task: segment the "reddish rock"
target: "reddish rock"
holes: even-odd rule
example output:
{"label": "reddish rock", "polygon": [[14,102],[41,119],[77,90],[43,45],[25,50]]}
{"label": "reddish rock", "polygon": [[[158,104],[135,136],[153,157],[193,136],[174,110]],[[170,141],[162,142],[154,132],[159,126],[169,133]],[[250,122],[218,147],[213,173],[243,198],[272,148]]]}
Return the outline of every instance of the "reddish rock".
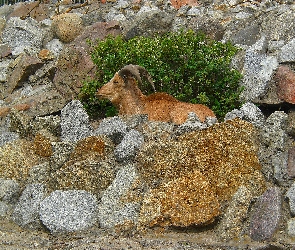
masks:
{"label": "reddish rock", "polygon": [[11,108],[6,106],[4,107],[0,107],[0,118],[3,117],[4,117],[10,112]]}
{"label": "reddish rock", "polygon": [[250,227],[249,229],[251,238],[256,241],[263,241],[268,239],[272,237],[278,227],[279,222],[281,217],[281,209],[282,203],[280,189],[276,187],[268,189],[263,195],[261,195],[258,199],[254,205],[252,210],[252,214],[250,218]]}
{"label": "reddish rock", "polygon": [[6,44],[1,44],[0,47],[0,58],[3,58],[8,56],[11,55],[12,52],[10,47]]}
{"label": "reddish rock", "polygon": [[286,102],[290,103],[295,104],[295,73],[287,66],[280,66],[277,71],[275,77],[275,79],[277,83],[277,94],[279,98]]}
{"label": "reddish rock", "polygon": [[98,22],[87,28],[83,32],[79,37],[77,37],[73,43],[65,47],[59,57],[57,69],[53,82],[56,88],[62,95],[65,99],[70,100],[75,99],[80,91],[84,80],[93,79],[96,75],[97,68],[92,61],[90,54],[90,49],[85,41],[88,39],[95,41],[96,39],[101,40],[110,34],[115,36],[116,35],[121,34],[120,28],[117,22],[103,23],[105,22]]}
{"label": "reddish rock", "polygon": [[293,147],[289,149],[288,154],[288,173],[289,177],[294,178],[295,176],[295,147]]}
{"label": "reddish rock", "polygon": [[6,94],[11,94],[16,87],[21,85],[22,83],[23,82],[27,80],[30,75],[31,75],[37,70],[44,64],[39,58],[31,56],[26,55],[22,54],[17,60],[16,59],[17,63],[14,69],[8,78],[8,79],[7,83],[8,87],[6,91]]}
{"label": "reddish rock", "polygon": [[30,17],[38,21],[41,21],[47,18],[48,18],[48,10],[46,6],[38,1],[34,2],[30,2],[20,3],[9,16],[9,18],[12,17],[18,17],[23,18]]}
{"label": "reddish rock", "polygon": [[13,106],[13,108],[19,111],[24,111],[30,109],[30,105],[26,103],[22,103],[24,104],[18,104]]}
{"label": "reddish rock", "polygon": [[199,4],[197,0],[170,0],[172,5],[175,9],[181,9],[179,8],[185,5],[192,6],[198,6]]}
{"label": "reddish rock", "polygon": [[39,53],[38,56],[40,59],[45,60],[50,60],[54,59],[54,55],[53,54],[50,50],[46,49],[42,49]]}

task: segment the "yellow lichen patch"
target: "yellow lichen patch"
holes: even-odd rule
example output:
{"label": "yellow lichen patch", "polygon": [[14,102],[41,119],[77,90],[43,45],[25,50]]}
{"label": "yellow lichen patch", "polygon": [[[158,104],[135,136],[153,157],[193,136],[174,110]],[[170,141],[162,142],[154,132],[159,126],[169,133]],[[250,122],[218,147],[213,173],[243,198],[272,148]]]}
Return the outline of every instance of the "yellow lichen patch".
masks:
{"label": "yellow lichen patch", "polygon": [[94,194],[99,194],[109,186],[113,180],[115,176],[114,170],[112,166],[109,162],[93,162],[87,160],[83,161],[73,162],[71,161],[66,163],[63,167],[52,174],[51,189],[58,190],[65,190],[80,189],[88,191]]}
{"label": "yellow lichen patch", "polygon": [[237,119],[214,125],[207,129],[185,134],[179,137],[175,140],[168,140],[160,142],[151,142],[147,143],[138,155],[139,171],[141,175],[150,186],[154,187],[160,184],[188,174],[196,170],[200,171],[208,180],[211,186],[215,191],[219,201],[229,199],[241,185],[245,186],[251,191],[254,196],[263,193],[265,182],[260,170],[260,166],[257,154],[257,149],[255,141],[256,130],[250,123]]}
{"label": "yellow lichen patch", "polygon": [[70,160],[74,160],[75,161],[78,159],[87,159],[90,157],[96,157],[100,158],[105,155],[112,150],[113,150],[114,146],[107,138],[104,138],[100,136],[91,136],[86,138],[79,141],[76,146],[73,153],[70,158]]}
{"label": "yellow lichen patch", "polygon": [[34,139],[34,150],[37,155],[44,157],[50,157],[53,153],[51,142],[58,140],[51,134],[48,131],[44,130],[40,130],[36,135]]}
{"label": "yellow lichen patch", "polygon": [[220,214],[220,205],[216,195],[205,176],[203,176],[199,171],[195,171],[192,173],[168,182],[161,185],[157,188],[150,191],[144,198],[140,214],[139,222],[144,225],[153,226],[175,226],[186,227],[192,225],[209,224]]}
{"label": "yellow lichen patch", "polygon": [[115,164],[112,155],[109,153],[112,152],[114,147],[113,143],[103,136],[91,136],[79,141],[76,146],[69,160],[59,169],[52,174],[51,189],[58,189],[66,190],[73,189],[82,189],[93,193],[98,194],[110,185],[115,176],[114,169]]}
{"label": "yellow lichen patch", "polygon": [[32,143],[26,140],[22,139],[8,143],[2,147],[0,147],[0,178],[13,179],[18,181],[23,184],[27,179],[29,170],[34,166],[40,164],[40,159],[35,153],[34,155],[33,147]]}

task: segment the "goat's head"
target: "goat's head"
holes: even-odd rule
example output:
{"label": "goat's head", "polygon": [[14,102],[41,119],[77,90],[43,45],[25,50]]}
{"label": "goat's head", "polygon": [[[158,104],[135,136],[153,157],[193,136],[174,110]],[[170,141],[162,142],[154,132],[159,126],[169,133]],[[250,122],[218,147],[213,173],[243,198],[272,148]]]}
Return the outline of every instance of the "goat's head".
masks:
{"label": "goat's head", "polygon": [[124,67],[119,71],[115,73],[114,77],[107,83],[98,90],[96,94],[98,97],[110,100],[111,102],[115,104],[119,102],[128,88],[134,88],[136,84],[135,78],[137,80],[140,85],[142,82],[142,77],[145,77],[147,80],[152,86],[155,91],[155,88],[150,75],[149,74],[146,70],[146,69],[140,66],[131,64]]}

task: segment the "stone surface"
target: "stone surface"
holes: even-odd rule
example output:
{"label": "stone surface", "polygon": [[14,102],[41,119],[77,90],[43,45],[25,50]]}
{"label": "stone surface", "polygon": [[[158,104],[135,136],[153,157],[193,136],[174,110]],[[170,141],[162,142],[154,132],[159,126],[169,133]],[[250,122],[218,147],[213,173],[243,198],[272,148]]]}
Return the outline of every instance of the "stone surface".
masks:
{"label": "stone surface", "polygon": [[122,162],[124,162],[129,161],[134,159],[137,152],[140,148],[144,142],[144,138],[142,134],[136,130],[132,129],[126,133],[120,144],[117,145],[114,151],[114,155],[115,155],[117,161]]}
{"label": "stone surface", "polygon": [[242,81],[242,85],[244,89],[241,95],[242,100],[247,101],[254,101],[266,93],[268,84],[271,78],[273,71],[277,68],[278,64],[277,60],[275,57],[262,54],[250,50],[246,51],[244,67],[243,72],[244,72],[244,76]]}
{"label": "stone surface", "polygon": [[260,128],[264,125],[265,119],[265,118],[261,110],[255,105],[252,103],[248,102],[242,105],[242,107],[238,110],[239,109],[235,109],[226,114],[224,119],[225,121],[230,120],[237,118],[239,118],[249,122],[253,124],[255,127]]}
{"label": "stone surface", "polygon": [[139,223],[143,226],[153,227],[154,226],[159,226],[163,227],[170,226],[185,227],[195,225],[203,225],[210,224],[220,213],[220,206],[215,192],[207,178],[198,171],[196,170],[181,177],[166,183],[164,183],[155,189],[151,189],[144,197],[142,206],[140,212]]}
{"label": "stone surface", "polygon": [[47,197],[40,203],[40,218],[43,224],[52,232],[57,233],[71,232],[85,230],[94,225],[97,219],[96,215],[97,211],[97,200],[95,196],[83,190],[73,190],[69,191],[56,191],[52,193]]}
{"label": "stone surface", "polygon": [[56,36],[63,42],[68,43],[74,40],[81,32],[83,27],[81,18],[78,14],[74,13],[64,13],[59,15],[58,15],[53,18],[52,28]]}
{"label": "stone surface", "polygon": [[294,237],[295,235],[295,218],[290,218],[292,219],[288,220],[287,225],[287,231],[288,235]]}
{"label": "stone surface", "polygon": [[24,82],[28,80],[29,76],[32,74],[43,65],[43,63],[40,59],[35,56],[30,56],[23,54],[18,57],[18,58],[15,66],[12,72],[8,78],[7,81],[8,86],[7,90],[7,94],[11,94],[16,87],[21,87]]}
{"label": "stone surface", "polygon": [[260,171],[261,166],[258,160],[257,153],[257,146],[255,141],[256,129],[249,123],[238,119],[227,121],[227,122],[216,124],[206,129],[185,134],[180,136],[175,140],[149,141],[143,145],[136,159],[138,162],[138,169],[143,179],[152,187],[156,186],[160,184],[186,175],[190,172],[196,170],[200,171],[209,181],[212,189],[214,189],[219,200],[230,199],[240,186],[243,185],[248,188],[253,195],[260,195],[264,190],[265,181]]}
{"label": "stone surface", "polygon": [[19,185],[15,180],[7,179],[0,178],[0,201],[11,204],[15,204],[17,201],[19,197],[20,193],[20,189]]}
{"label": "stone surface", "polygon": [[285,45],[281,48],[279,55],[279,62],[281,63],[294,62],[295,60],[295,55],[294,51],[295,47],[295,39],[293,39],[290,41]]}
{"label": "stone surface", "polygon": [[[275,77],[275,78],[277,82],[277,93],[279,98],[284,101],[290,103],[295,104],[295,73],[287,66],[280,66],[277,70]],[[294,49],[295,47],[295,41],[294,43]]]}
{"label": "stone surface", "polygon": [[123,225],[125,223],[135,223],[137,222],[140,206],[140,202],[125,201],[124,203],[124,196],[126,196],[136,181],[138,177],[136,169],[134,165],[126,165],[119,170],[115,178],[111,185],[105,190],[102,196],[98,211],[98,217],[100,226],[104,228],[111,228],[117,226]]}
{"label": "stone surface", "polygon": [[274,187],[269,189],[262,195],[258,199],[254,205],[252,209],[252,213],[250,219],[249,233],[251,238],[256,241],[261,241],[266,240],[272,237],[278,227],[279,222],[281,217],[281,205],[282,207],[281,194],[279,187]]}
{"label": "stone surface", "polygon": [[[142,7],[141,12],[138,12],[135,18],[129,23],[125,23],[124,27],[123,32],[127,39],[130,39],[136,36],[149,36],[156,33],[159,34],[163,34],[167,32],[171,27],[173,19],[173,17],[167,13],[164,12],[157,8],[154,8],[148,11],[144,11]],[[157,19],[157,22],[153,21]]]}
{"label": "stone surface", "polygon": [[17,133],[6,131],[2,131],[4,132],[0,132],[0,147],[5,145],[6,143],[19,139],[19,135]]}
{"label": "stone surface", "polygon": [[176,9],[178,9],[183,6],[187,5],[188,6],[196,6],[200,5],[198,3],[198,1],[194,0],[172,0],[170,1],[172,6]]}
{"label": "stone surface", "polygon": [[13,179],[19,182],[20,185],[23,186],[28,176],[30,168],[38,164],[39,164],[40,158],[36,155],[34,153],[32,149],[32,143],[23,139],[19,139],[9,143],[0,148],[0,166],[1,164],[0,173],[0,177],[7,179]]}
{"label": "stone surface", "polygon": [[107,139],[100,136],[91,136],[79,141],[73,149],[73,145],[61,144],[55,145],[55,149],[61,149],[60,154],[58,155],[53,155],[50,162],[52,171],[53,171],[50,185],[53,190],[62,189],[60,190],[82,189],[99,196],[111,183],[115,176],[116,166],[112,154],[114,147]]}
{"label": "stone surface", "polygon": [[97,128],[94,133],[98,135],[105,135],[109,137],[114,143],[119,144],[127,133],[129,129],[127,126],[127,125],[120,117],[116,116],[115,117],[107,118],[102,120]]}
{"label": "stone surface", "polygon": [[76,100],[74,100],[68,104],[62,109],[61,114],[61,139],[64,141],[72,142],[76,142],[91,135],[92,133],[92,129],[89,123],[89,118],[80,101]]}
{"label": "stone surface", "polygon": [[29,3],[31,2],[22,3],[16,6],[13,11],[9,16],[9,18],[13,17],[17,17],[24,18],[28,16],[35,19],[35,20],[40,21],[44,20],[44,19],[48,18],[47,7],[46,8],[44,4],[39,4],[41,3],[37,1]]}
{"label": "stone surface", "polygon": [[35,154],[44,157],[50,157],[53,153],[51,143],[58,140],[54,137],[51,133],[46,130],[41,130],[37,132],[34,139],[34,144],[33,146]]}
{"label": "stone surface", "polygon": [[39,206],[41,201],[45,198],[46,194],[46,190],[44,185],[42,184],[31,184],[33,185],[28,185],[22,193],[22,194],[13,212],[12,217],[13,221],[17,224],[23,227],[31,229],[39,229],[42,227],[39,218]]}
{"label": "stone surface", "polygon": [[247,218],[249,206],[253,196],[249,190],[242,185],[233,196],[229,206],[227,208],[218,226],[217,232],[220,238],[226,241],[228,241],[231,239],[239,237],[243,229],[243,221]]}
{"label": "stone surface", "polygon": [[295,181],[290,188],[288,190],[286,194],[286,196],[289,200],[290,211],[293,216],[295,216]]}
{"label": "stone surface", "polygon": [[83,81],[95,78],[96,68],[95,64],[92,61],[90,56],[88,52],[88,48],[81,47],[73,45],[69,45],[64,47],[64,48],[60,54],[57,64],[56,63],[57,70],[54,76],[53,82],[55,87],[64,98],[69,101],[73,99],[77,98],[83,83]]}
{"label": "stone surface", "polygon": [[35,20],[31,18],[27,18],[23,20],[18,17],[11,17],[7,22],[3,32],[2,33],[2,40],[4,43],[8,43],[11,49],[14,56],[20,55],[21,53],[26,52],[32,55],[36,53],[40,50],[45,34],[39,23]]}

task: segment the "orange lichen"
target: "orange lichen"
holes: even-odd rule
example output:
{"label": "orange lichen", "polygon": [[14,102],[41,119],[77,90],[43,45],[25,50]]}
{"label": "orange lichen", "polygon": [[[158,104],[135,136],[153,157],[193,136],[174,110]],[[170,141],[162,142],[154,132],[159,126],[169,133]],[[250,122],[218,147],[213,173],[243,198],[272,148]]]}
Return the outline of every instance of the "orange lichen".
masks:
{"label": "orange lichen", "polygon": [[257,148],[254,140],[256,131],[254,127],[249,123],[238,119],[214,125],[207,129],[185,134],[179,137],[175,140],[169,140],[158,142],[149,141],[138,154],[138,168],[141,175],[151,187],[164,183],[189,174],[197,170],[201,172],[208,180],[213,190],[214,190],[220,202],[231,197],[241,185],[245,186],[255,195],[259,195],[264,189],[265,182],[260,170],[260,166],[257,154]]}
{"label": "orange lichen", "polygon": [[184,227],[192,225],[209,224],[220,214],[220,205],[214,191],[210,186],[210,184],[204,175],[202,175],[199,171],[195,171],[192,173],[163,184],[159,187],[150,191],[145,197],[143,201],[143,205],[141,209],[139,221],[142,224],[151,226],[177,226]]}

